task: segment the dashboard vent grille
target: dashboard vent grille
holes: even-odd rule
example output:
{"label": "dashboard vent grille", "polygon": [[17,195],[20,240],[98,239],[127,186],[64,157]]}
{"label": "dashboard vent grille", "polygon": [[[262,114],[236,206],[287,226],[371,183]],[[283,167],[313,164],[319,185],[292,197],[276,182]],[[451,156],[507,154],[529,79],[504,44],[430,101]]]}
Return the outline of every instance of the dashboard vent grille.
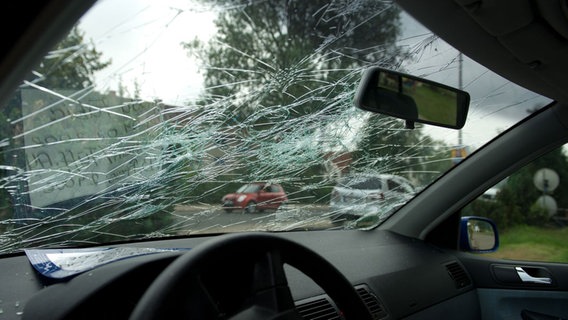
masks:
{"label": "dashboard vent grille", "polygon": [[[297,302],[296,308],[303,320],[339,320],[343,319],[336,307],[329,299],[327,295],[324,295]],[[373,318],[376,320],[385,318],[388,314],[381,304],[377,297],[368,289],[366,285],[355,286],[357,292],[367,307]]]}
{"label": "dashboard vent grille", "polygon": [[463,288],[471,284],[471,280],[469,278],[467,274],[460,264],[456,262],[453,262],[446,265],[446,268],[450,276],[455,282],[457,288]]}
{"label": "dashboard vent grille", "polygon": [[381,319],[387,316],[387,312],[386,312],[376,296],[369,291],[365,286],[361,286],[356,288],[359,295],[369,310],[374,319]]}
{"label": "dashboard vent grille", "polygon": [[310,301],[301,303],[296,306],[297,310],[303,319],[308,320],[339,320],[341,319],[335,307],[331,304],[329,300],[325,298],[321,298],[314,300]]}

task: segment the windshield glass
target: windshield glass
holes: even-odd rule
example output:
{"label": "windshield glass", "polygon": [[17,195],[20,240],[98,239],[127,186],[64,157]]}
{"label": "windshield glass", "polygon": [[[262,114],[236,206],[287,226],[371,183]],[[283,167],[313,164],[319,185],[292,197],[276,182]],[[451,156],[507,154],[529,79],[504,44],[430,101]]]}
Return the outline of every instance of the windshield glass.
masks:
{"label": "windshield glass", "polygon": [[381,179],[378,177],[374,177],[356,176],[354,177],[345,177],[340,179],[338,185],[348,188],[357,189],[364,189],[371,190],[375,189],[380,191],[382,186]]}
{"label": "windshield glass", "polygon": [[[80,246],[141,239],[254,230],[277,231],[373,228],[385,220],[416,193],[423,189],[478,148],[534,110],[544,106],[548,100],[511,83],[480,66],[447,45],[389,1],[354,0],[282,1],[175,0],[169,1],[109,0],[98,2],[30,73],[1,112],[0,254],[33,247]],[[356,109],[352,101],[363,71],[373,65],[419,76],[470,92],[472,100],[466,126],[459,131],[418,124],[414,130],[405,129],[404,121]],[[341,178],[356,174],[379,175],[388,174],[403,178],[412,185],[388,194],[388,181],[368,180],[375,188],[384,190],[363,196],[335,188]],[[269,192],[231,198],[226,196],[256,180],[276,186]],[[350,197],[368,197],[367,201],[349,201]],[[341,183],[346,190],[359,186]]]}

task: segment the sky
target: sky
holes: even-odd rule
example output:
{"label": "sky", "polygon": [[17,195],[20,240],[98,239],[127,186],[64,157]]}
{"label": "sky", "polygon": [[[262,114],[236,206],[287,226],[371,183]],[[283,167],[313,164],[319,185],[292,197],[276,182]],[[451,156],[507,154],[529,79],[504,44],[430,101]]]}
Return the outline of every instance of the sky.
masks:
{"label": "sky", "polygon": [[[215,27],[212,21],[214,14],[202,6],[193,5],[187,0],[167,0],[168,6],[163,6],[164,2],[133,0],[124,0],[124,10],[116,10],[116,4],[108,0],[98,2],[98,16],[88,15],[81,20],[80,26],[88,39],[92,39],[97,49],[113,57],[112,66],[97,75],[97,82],[105,84],[103,91],[118,90],[119,84],[123,85],[132,96],[137,89],[142,98],[148,100],[160,99],[168,104],[183,105],[197,97],[203,88],[203,78],[199,71],[199,62],[188,55],[188,51],[182,48],[181,43],[197,38],[205,41],[214,33]],[[451,144],[461,141],[465,144],[478,146],[526,115],[526,110],[546,104],[548,100],[509,83],[499,76],[490,72],[464,55],[462,64],[463,76],[463,89],[471,94],[472,100],[466,126],[461,132],[448,135],[447,131],[431,127],[425,128],[424,132]],[[415,52],[403,67],[406,72],[458,87],[458,52],[441,40],[436,40],[425,46],[425,42],[433,35],[426,29],[403,12],[401,19],[403,26],[399,44]],[[101,29],[100,19],[112,22],[110,29]],[[132,48],[138,54],[132,55]],[[479,130],[480,125],[486,129]]]}
{"label": "sky", "polygon": [[[99,74],[97,83],[105,83],[108,90],[117,90],[119,82],[128,87],[129,91],[136,91],[130,84],[137,83],[143,99],[152,100],[159,98],[166,102],[176,105],[181,104],[197,96],[202,88],[202,77],[199,73],[196,60],[188,56],[187,51],[183,49],[181,44],[195,38],[206,39],[215,31],[212,21],[212,13],[196,7],[189,8],[188,1],[169,0],[169,5],[165,6],[154,1],[127,0],[123,2],[124,11],[116,10],[116,5],[107,0],[96,3],[98,15],[84,17],[80,23],[81,29],[85,31],[88,38],[93,39],[96,49],[112,56],[112,66]],[[100,29],[99,19],[115,21],[111,29]],[[139,54],[132,56],[133,48]]]}

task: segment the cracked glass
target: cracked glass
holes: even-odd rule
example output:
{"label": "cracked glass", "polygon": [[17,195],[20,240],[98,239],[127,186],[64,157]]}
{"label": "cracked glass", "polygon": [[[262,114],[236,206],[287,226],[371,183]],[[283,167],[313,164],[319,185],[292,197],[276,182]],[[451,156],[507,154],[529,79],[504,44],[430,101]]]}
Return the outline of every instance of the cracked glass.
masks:
{"label": "cracked glass", "polygon": [[[512,84],[456,51],[389,1],[354,0],[280,1],[238,1],[220,0],[168,1],[108,0],[97,2],[62,40],[31,71],[1,112],[0,253],[11,253],[27,248],[77,247],[154,238],[248,231],[292,232],[296,230],[367,229],[376,227],[423,189],[498,134],[547,103],[547,99]],[[470,92],[472,98],[466,126],[459,131],[418,124],[414,130],[406,129],[403,121],[357,109],[352,103],[362,72],[373,65],[415,75]]]}

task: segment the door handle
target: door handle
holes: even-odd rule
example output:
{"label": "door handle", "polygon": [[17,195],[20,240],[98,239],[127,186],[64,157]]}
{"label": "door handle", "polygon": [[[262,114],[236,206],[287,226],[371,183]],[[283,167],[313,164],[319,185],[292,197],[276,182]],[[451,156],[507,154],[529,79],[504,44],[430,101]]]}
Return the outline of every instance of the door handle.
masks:
{"label": "door handle", "polygon": [[530,275],[521,267],[515,267],[515,269],[518,275],[523,283],[529,283],[548,284],[552,284],[552,279],[549,277],[534,277]]}

